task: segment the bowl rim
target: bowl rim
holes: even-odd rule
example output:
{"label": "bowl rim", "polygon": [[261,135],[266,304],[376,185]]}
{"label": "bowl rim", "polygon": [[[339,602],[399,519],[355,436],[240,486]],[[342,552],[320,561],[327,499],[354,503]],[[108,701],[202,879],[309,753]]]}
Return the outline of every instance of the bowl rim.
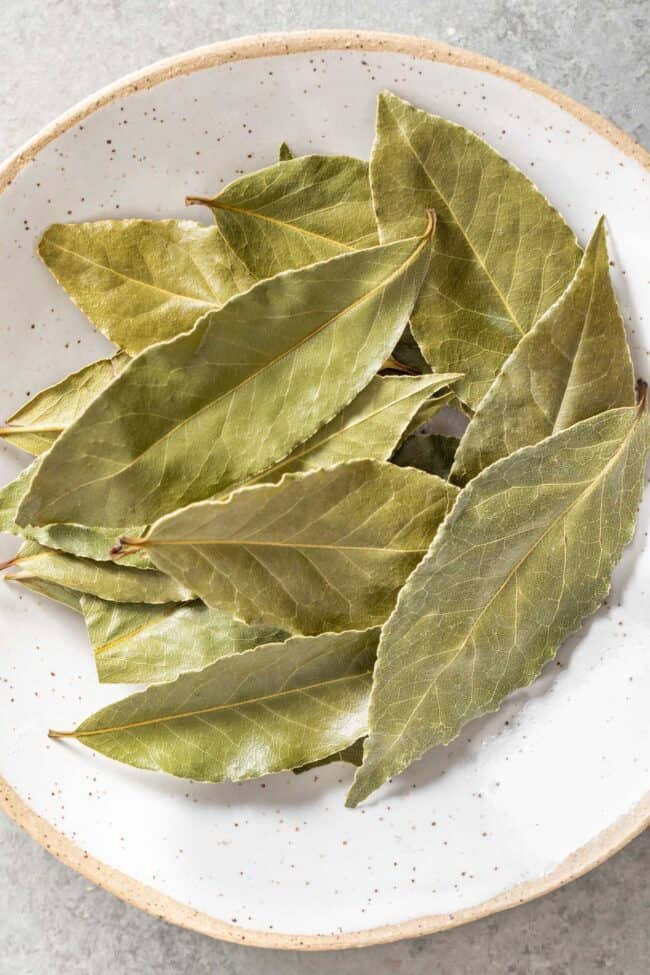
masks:
{"label": "bowl rim", "polygon": [[[478,905],[451,913],[430,915],[401,922],[338,934],[294,934],[249,929],[221,920],[178,901],[95,859],[32,809],[0,775],[0,808],[43,847],[86,879],[155,917],[193,931],[230,942],[266,948],[313,951],[363,947],[397,941],[453,928],[527,902],[549,893],[590,871],[616,853],[650,824],[650,792],[625,814],[582,847],[574,851],[550,873],[518,885]],[[0,194],[9,186],[24,167],[50,143],[108,103],[176,78],[223,64],[257,58],[328,50],[386,52],[482,71],[510,81],[552,101],[650,172],[650,153],[604,117],[543,82],[483,55],[419,37],[394,33],[355,30],[318,30],[255,34],[200,47],[163,60],[120,79],[82,101],[47,125],[0,166]]]}

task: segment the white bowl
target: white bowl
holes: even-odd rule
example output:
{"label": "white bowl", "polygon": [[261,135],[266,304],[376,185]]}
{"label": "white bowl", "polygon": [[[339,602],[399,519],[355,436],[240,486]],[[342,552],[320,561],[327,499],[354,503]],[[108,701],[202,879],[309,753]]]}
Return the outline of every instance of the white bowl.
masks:
{"label": "white bowl", "polygon": [[[452,747],[436,749],[358,811],[342,807],[350,770],[339,764],[300,777],[286,774],[237,785],[198,785],[120,766],[78,745],[48,741],[48,726],[72,725],[125,690],[99,686],[81,620],[35,596],[2,586],[3,640],[0,688],[2,804],[37,840],[86,877],[154,914],[223,939],[277,947],[327,948],[376,943],[450,927],[538,896],[596,865],[635,835],[647,819],[649,598],[648,499],[633,544],[625,551],[608,605],[567,645],[533,688],[512,696],[498,714],[471,724]],[[478,56],[412,38],[344,31],[253,37],[208,47],[167,61],[106,89],[57,121],[0,169],[0,276],[3,340],[0,368],[0,414],[8,415],[33,391],[109,350],[39,263],[34,247],[51,222],[133,216],[183,216],[185,194],[210,195],[235,175],[273,162],[282,139],[298,152],[345,152],[367,157],[371,148],[376,93],[386,88],[477,131],[536,181],[585,242],[600,212],[607,213],[616,284],[639,371],[648,374],[650,290],[647,273],[649,192],[647,154],[607,122],[530,78]],[[5,445],[0,454],[0,480],[7,481],[27,460]]]}

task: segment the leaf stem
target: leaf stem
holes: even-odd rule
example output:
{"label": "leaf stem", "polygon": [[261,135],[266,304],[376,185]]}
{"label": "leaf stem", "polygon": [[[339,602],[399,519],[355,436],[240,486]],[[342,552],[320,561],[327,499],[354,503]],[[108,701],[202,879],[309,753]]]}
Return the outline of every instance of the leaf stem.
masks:
{"label": "leaf stem", "polygon": [[185,203],[187,206],[196,205],[200,205],[211,206],[214,202],[212,199],[203,197],[195,196],[187,196],[185,199]]}
{"label": "leaf stem", "polygon": [[138,552],[146,543],[146,539],[143,538],[133,539],[126,537],[121,537],[118,543],[109,550],[109,554],[114,560],[118,560],[131,554]]}

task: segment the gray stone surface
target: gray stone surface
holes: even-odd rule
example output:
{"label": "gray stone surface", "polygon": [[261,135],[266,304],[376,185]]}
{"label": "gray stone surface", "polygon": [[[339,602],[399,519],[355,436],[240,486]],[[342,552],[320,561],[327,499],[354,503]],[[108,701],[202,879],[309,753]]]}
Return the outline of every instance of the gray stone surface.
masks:
{"label": "gray stone surface", "polygon": [[[212,41],[260,31],[330,27],[361,27],[419,34],[480,51],[533,74],[590,105],[647,145],[650,140],[650,97],[649,70],[650,5],[647,0],[394,0],[390,3],[336,0],[231,0],[2,0],[0,7],[0,157],[6,156],[39,128],[76,101],[123,74],[168,55]],[[649,901],[650,841],[643,836],[597,871],[542,900],[463,928],[417,941],[348,953],[303,955],[269,952],[217,943],[161,923],[129,907],[65,869],[4,818],[0,822],[0,975],[180,975],[252,975],[401,973],[415,975],[591,975],[605,971],[619,975],[645,975],[650,969]]]}

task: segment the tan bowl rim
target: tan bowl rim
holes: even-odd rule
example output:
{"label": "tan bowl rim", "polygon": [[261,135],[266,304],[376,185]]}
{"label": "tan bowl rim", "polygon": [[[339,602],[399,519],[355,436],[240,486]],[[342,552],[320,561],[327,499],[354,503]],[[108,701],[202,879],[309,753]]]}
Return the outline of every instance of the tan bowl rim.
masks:
{"label": "tan bowl rim", "polygon": [[[0,776],[0,807],[36,841],[83,877],[150,914],[180,926],[219,939],[251,946],[297,950],[328,950],[375,945],[449,929],[525,903],[554,890],[597,867],[643,831],[650,822],[650,793],[606,830],[572,853],[549,874],[516,886],[479,905],[451,913],[425,916],[396,924],[331,935],[299,935],[247,929],[197,911],[108,866],[88,854],[31,809],[12,787]],[[177,77],[226,63],[263,57],[328,50],[387,52],[482,71],[509,80],[552,101],[650,171],[650,153],[605,118],[549,86],[521,72],[482,55],[418,37],[391,33],[348,30],[320,30],[299,32],[257,34],[201,47],[164,60],[123,78],[82,101],[39,132],[0,167],[0,194],[8,187],[20,171],[52,141],[110,102]]]}

